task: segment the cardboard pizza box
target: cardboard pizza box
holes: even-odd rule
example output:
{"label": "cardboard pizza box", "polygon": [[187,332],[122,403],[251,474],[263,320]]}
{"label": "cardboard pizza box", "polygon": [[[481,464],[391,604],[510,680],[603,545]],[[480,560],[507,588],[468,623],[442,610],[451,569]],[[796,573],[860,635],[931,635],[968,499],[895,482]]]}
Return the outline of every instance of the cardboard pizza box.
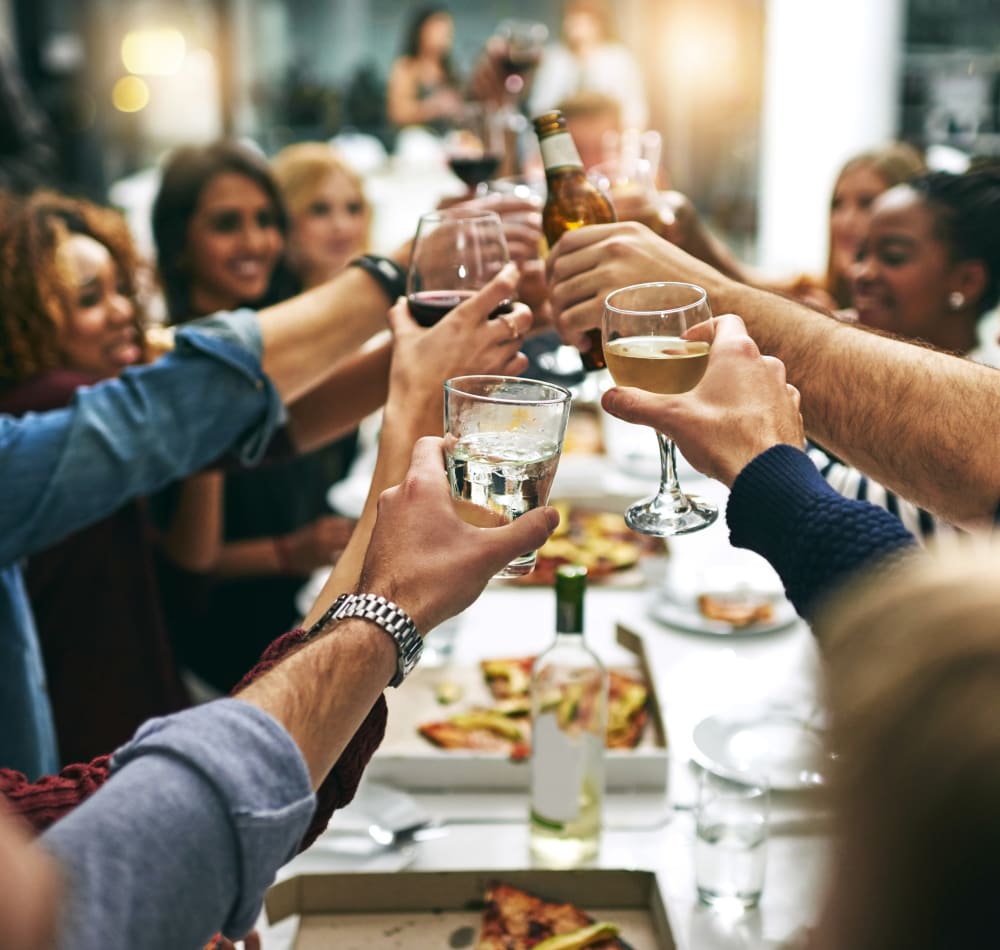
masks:
{"label": "cardboard pizza box", "polygon": [[[478,666],[417,669],[409,676],[404,690],[386,692],[389,712],[385,738],[365,772],[371,779],[411,790],[527,790],[529,783],[529,761],[514,760],[504,754],[437,748],[416,731],[420,723],[438,721],[477,705],[490,705],[493,701]],[[657,791],[666,789],[668,766],[668,742],[654,677],[649,668],[642,639],[621,625],[617,631],[618,643],[635,655],[634,670],[642,674],[649,690],[649,719],[640,745],[630,750],[607,750],[605,762],[606,788],[616,791],[633,790]],[[462,701],[443,707],[437,700],[437,690],[443,679],[462,690]]]}
{"label": "cardboard pizza box", "polygon": [[265,899],[268,917],[272,924],[292,915],[300,915],[293,950],[388,950],[392,948],[441,948],[474,946],[478,936],[486,888],[494,881],[500,881],[549,900],[574,903],[595,919],[617,923],[621,939],[633,950],[674,950],[675,945],[657,876],[649,871],[615,869],[535,870],[357,873],[300,875],[273,886]]}

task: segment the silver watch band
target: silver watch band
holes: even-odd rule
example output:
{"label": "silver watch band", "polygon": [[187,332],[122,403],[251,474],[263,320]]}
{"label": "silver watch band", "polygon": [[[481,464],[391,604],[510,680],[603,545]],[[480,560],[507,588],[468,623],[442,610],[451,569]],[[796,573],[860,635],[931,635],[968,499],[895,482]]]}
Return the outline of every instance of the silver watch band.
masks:
{"label": "silver watch band", "polygon": [[389,685],[396,688],[416,665],[422,653],[423,642],[414,623],[407,613],[398,605],[379,595],[366,593],[362,594],[341,594],[321,618],[307,633],[307,638],[311,638],[323,630],[329,623],[352,617],[356,617],[370,621],[381,627],[395,642],[398,654],[397,671]]}

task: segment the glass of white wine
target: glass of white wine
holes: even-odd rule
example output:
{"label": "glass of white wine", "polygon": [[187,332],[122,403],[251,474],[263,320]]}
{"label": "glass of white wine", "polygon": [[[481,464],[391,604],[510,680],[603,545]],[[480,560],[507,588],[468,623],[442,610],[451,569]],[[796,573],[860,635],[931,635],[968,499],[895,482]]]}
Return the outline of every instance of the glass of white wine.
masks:
{"label": "glass of white wine", "polygon": [[[483,528],[511,522],[527,511],[546,504],[562,450],[572,394],[561,386],[524,378],[481,375],[451,378],[445,384],[445,454],[451,493],[458,514],[467,522]],[[496,577],[516,577],[535,570],[536,552],[530,551],[514,559]]]}
{"label": "glass of white wine", "polygon": [[[605,300],[602,333],[607,365],[616,385],[634,387],[658,394],[678,394],[692,389],[701,379],[707,365],[710,346],[711,312],[705,290],[691,283],[655,282],[629,286],[612,292]],[[685,494],[679,486],[676,471],[676,450],[673,442],[657,430],[661,464],[660,484],[656,494],[631,506],[625,513],[625,520],[631,528],[644,534],[661,537],[683,534],[699,530],[713,523],[719,514],[717,508],[703,499]],[[687,338],[688,332],[698,324],[706,324],[693,340]]]}

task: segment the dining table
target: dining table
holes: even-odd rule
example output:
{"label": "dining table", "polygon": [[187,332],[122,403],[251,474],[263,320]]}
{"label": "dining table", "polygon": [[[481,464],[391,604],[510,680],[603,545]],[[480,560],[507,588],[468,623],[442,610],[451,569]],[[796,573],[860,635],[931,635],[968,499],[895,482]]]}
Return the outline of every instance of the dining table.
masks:
{"label": "dining table", "polygon": [[[668,755],[664,788],[608,789],[603,805],[603,830],[596,867],[655,871],[677,947],[706,950],[794,945],[815,918],[822,896],[830,848],[830,818],[822,783],[772,792],[764,890],[758,908],[736,912],[709,908],[698,901],[694,873],[695,821],[698,773],[694,728],[709,716],[740,708],[795,707],[820,717],[817,648],[807,624],[796,616],[774,629],[724,635],[682,628],[665,622],[657,609],[666,589],[742,574],[757,579],[771,570],[758,556],[731,548],[725,523],[726,488],[699,475],[681,461],[682,486],[718,504],[719,520],[703,531],[669,539],[667,556],[650,558],[626,580],[591,584],[585,602],[585,639],[609,665],[635,663],[635,657],[618,642],[620,626],[639,636],[665,729]],[[326,834],[281,870],[278,878],[329,871],[363,874],[370,872],[515,869],[530,867],[527,790],[433,787],[401,788],[365,779],[354,803],[335,815]],[[452,653],[444,662],[467,668],[487,656],[534,654],[546,647],[554,636],[555,604],[551,588],[496,581],[454,622]],[[622,437],[647,449],[653,446],[652,433],[634,429],[606,433],[616,455],[563,455],[551,498],[616,512],[655,488],[656,458],[620,451]],[[362,839],[368,823],[408,826],[414,819],[434,822],[426,838],[382,846]],[[263,914],[259,925],[267,950],[285,950],[294,944],[295,918],[270,924]]]}

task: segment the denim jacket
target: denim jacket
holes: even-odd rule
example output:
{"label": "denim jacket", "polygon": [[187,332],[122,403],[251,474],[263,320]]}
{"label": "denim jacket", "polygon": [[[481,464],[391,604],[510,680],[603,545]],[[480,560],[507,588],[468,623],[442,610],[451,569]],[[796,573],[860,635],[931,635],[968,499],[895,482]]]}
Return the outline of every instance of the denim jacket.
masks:
{"label": "denim jacket", "polygon": [[16,768],[31,777],[56,771],[58,762],[40,652],[18,564],[20,559],[109,514],[126,502],[200,469],[231,451],[246,465],[259,461],[276,427],[285,421],[283,405],[260,366],[262,343],[255,313],[240,311],[191,323],[177,333],[174,351],[152,364],[127,370],[120,377],[80,390],[70,407],[16,418],[0,416],[0,740],[0,766]]}

